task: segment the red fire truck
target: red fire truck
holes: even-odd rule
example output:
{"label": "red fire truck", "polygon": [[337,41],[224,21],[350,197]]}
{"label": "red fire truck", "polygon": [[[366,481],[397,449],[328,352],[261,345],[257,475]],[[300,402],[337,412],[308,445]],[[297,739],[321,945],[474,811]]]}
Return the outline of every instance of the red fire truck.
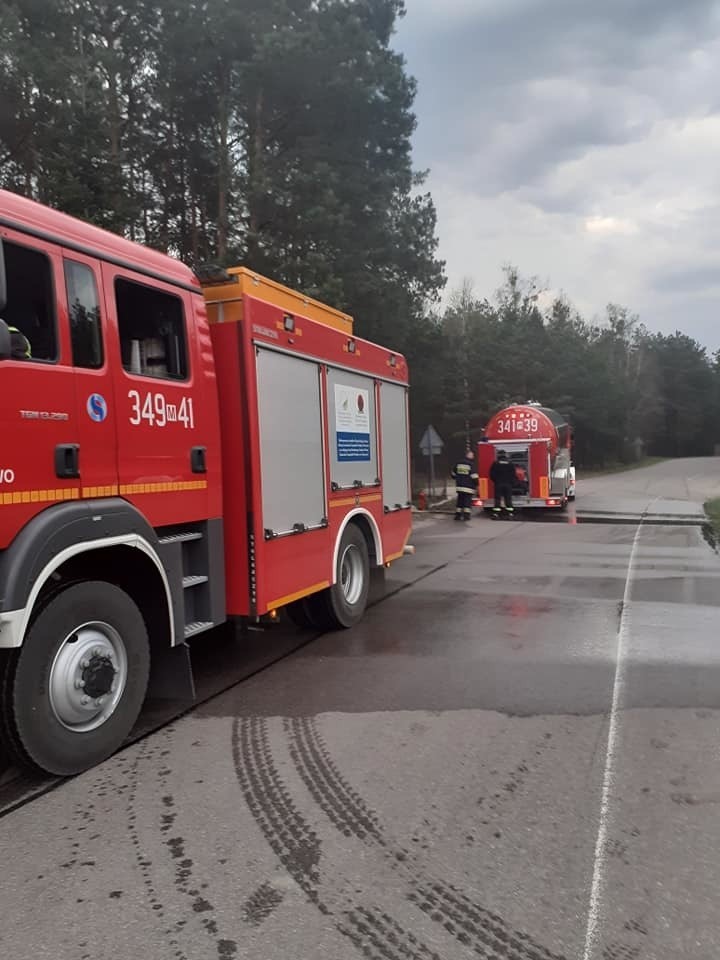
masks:
{"label": "red fire truck", "polygon": [[4,743],[19,760],[58,775],[86,770],[113,752],[130,732],[146,695],[173,697],[193,692],[187,641],[229,618],[272,619],[285,607],[295,621],[325,629],[351,627],[365,612],[371,566],[388,565],[406,552],[411,526],[406,362],[399,353],[354,337],[352,318],[241,268],[210,273],[201,281],[182,263],[8,192],[0,191],[0,415],[4,445],[0,460],[0,708]]}
{"label": "red fire truck", "polygon": [[494,502],[494,488],[488,474],[499,450],[504,451],[516,468],[516,483],[513,489],[513,502],[516,507],[562,508],[575,497],[575,469],[572,459],[572,431],[566,417],[531,400],[525,404],[515,404],[501,410],[492,417],[485,430],[486,440],[478,444],[478,462],[479,488],[475,506],[491,509]]}

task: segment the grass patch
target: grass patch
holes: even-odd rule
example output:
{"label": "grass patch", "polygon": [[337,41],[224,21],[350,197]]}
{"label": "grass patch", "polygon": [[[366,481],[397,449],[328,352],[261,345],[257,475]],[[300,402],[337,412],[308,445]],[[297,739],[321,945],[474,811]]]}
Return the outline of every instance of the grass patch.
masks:
{"label": "grass patch", "polygon": [[720,533],[720,498],[717,498],[706,501],[704,505],[704,509],[710,520],[714,524]]}
{"label": "grass patch", "polygon": [[704,504],[704,508],[708,519],[703,528],[703,533],[708,543],[717,551],[720,540],[720,498],[708,500]]}
{"label": "grass patch", "polygon": [[660,457],[646,457],[629,464],[623,464],[619,463],[611,464],[599,469],[591,469],[587,470],[581,467],[577,467],[578,478],[581,479],[630,471],[655,465],[666,461],[670,458]]}

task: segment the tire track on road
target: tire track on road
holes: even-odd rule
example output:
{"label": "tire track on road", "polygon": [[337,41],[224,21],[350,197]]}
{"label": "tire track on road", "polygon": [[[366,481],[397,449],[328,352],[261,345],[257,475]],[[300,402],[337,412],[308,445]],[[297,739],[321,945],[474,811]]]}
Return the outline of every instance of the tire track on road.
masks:
{"label": "tire track on road", "polygon": [[232,752],[237,779],[252,816],[276,857],[310,902],[369,960],[443,960],[416,937],[375,907],[368,908],[358,905],[348,891],[336,888],[330,897],[321,895],[320,886],[321,843],[319,838],[298,809],[274,761],[268,733],[268,720],[264,718],[236,718],[233,723]]}
{"label": "tire track on road", "polygon": [[349,936],[361,952],[365,953],[368,945],[374,947],[382,957],[390,956],[385,952],[388,944],[396,948],[398,955],[405,960],[441,960],[436,953],[431,951],[412,934],[399,926],[395,920],[386,913],[376,908],[370,910],[359,908],[345,914],[357,933]]}
{"label": "tire track on road", "polygon": [[346,837],[354,837],[367,846],[378,850],[393,870],[402,876],[407,886],[405,897],[432,920],[440,925],[462,945],[470,948],[484,960],[566,960],[534,941],[529,935],[514,930],[498,915],[475,903],[452,885],[439,880],[423,879],[420,857],[387,839],[376,814],[341,775],[312,718],[298,718],[284,721],[291,757],[305,786],[328,820]]}
{"label": "tire track on road", "polygon": [[[188,916],[196,916],[204,932],[214,944],[218,960],[231,960],[239,951],[235,940],[219,936],[219,924],[215,906],[208,896],[209,880],[202,881],[194,877],[195,864],[188,851],[186,838],[175,831],[178,808],[171,789],[173,771],[169,767],[174,724],[163,730],[164,748],[160,750],[158,764],[154,771],[159,789],[155,795],[161,802],[159,831],[161,836],[174,832],[163,843],[171,858],[175,889],[183,897],[189,898],[193,913]],[[184,916],[175,924],[187,934],[188,919]]]}
{"label": "tire track on road", "polygon": [[128,796],[126,804],[127,822],[127,830],[132,845],[134,857],[146,898],[161,928],[167,944],[172,949],[177,960],[189,960],[178,939],[178,924],[173,924],[164,905],[159,898],[160,893],[152,874],[152,860],[145,850],[143,834],[138,824],[140,806],[138,796],[141,781],[140,769],[146,760],[154,756],[148,741],[144,741],[137,751],[127,773]]}

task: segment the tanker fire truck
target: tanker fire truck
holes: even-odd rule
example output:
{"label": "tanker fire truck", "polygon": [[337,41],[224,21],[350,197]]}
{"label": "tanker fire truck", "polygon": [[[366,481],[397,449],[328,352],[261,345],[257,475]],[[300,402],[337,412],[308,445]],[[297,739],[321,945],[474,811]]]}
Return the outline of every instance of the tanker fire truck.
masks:
{"label": "tanker fire truck", "polygon": [[0,418],[4,443],[0,461],[0,706],[3,744],[20,762],[63,776],[89,768],[112,753],[129,734],[146,696],[185,697],[194,694],[187,641],[234,617],[260,622],[285,608],[295,621],[321,629],[350,628],[365,612],[371,567],[384,567],[404,554],[411,528],[406,361],[398,352],[354,337],[352,318],[241,268],[211,272],[201,280],[178,261],[5,191],[0,191]]}
{"label": "tanker fire truck", "polygon": [[565,508],[568,501],[575,499],[575,468],[572,462],[572,431],[567,419],[555,411],[530,400],[527,404],[510,405],[493,415],[485,430],[485,440],[478,444],[478,496],[474,501],[475,506],[490,510],[494,503],[494,490],[490,475],[490,468],[500,450],[504,451],[516,469],[516,482],[513,488],[513,503],[515,507]]}

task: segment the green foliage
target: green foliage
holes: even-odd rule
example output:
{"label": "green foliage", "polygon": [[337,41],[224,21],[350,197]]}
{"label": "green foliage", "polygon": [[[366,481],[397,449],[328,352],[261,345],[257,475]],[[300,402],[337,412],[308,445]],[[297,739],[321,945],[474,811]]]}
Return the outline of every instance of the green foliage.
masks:
{"label": "green foliage", "polygon": [[720,498],[715,498],[705,502],[704,509],[707,516],[707,522],[703,527],[703,533],[706,540],[713,549],[718,553],[720,542]]}
{"label": "green foliage", "polygon": [[536,400],[569,416],[575,432],[575,457],[580,466],[592,467],[629,462],[642,453],[659,457],[711,455],[719,438],[720,406],[720,356],[709,358],[699,344],[679,332],[671,336],[652,334],[626,308],[610,303],[602,325],[587,324],[562,296],[541,310],[542,292],[535,279],[524,280],[513,267],[506,267],[504,283],[491,302],[477,299],[467,283],[453,295],[439,325],[446,350],[437,349],[436,360],[437,376],[445,378],[443,394],[423,409],[422,415],[436,426],[457,456],[468,439],[477,440],[490,415],[508,403]]}
{"label": "green foliage", "polygon": [[411,345],[418,324],[444,284],[443,265],[437,258],[435,209],[410,161],[415,83],[406,73],[403,58],[390,47],[395,22],[405,11],[399,0],[123,0],[5,0],[0,17],[0,184],[175,254],[194,265],[206,261],[242,263],[358,316],[359,335],[392,341],[398,349]]}

